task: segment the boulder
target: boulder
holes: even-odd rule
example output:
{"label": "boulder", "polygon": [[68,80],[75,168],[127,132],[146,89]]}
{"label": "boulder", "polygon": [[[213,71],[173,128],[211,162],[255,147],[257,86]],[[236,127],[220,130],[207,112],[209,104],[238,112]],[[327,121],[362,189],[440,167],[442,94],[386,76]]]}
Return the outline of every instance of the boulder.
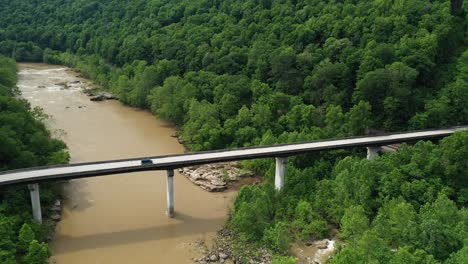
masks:
{"label": "boulder", "polygon": [[51,211],[60,213],[62,210],[63,209],[59,206],[55,206],[55,204],[52,208],[51,206]]}
{"label": "boulder", "polygon": [[112,100],[117,99],[116,97],[111,94],[107,92],[103,92],[105,93],[102,93],[102,95],[105,99],[106,100]]}
{"label": "boulder", "polygon": [[105,98],[101,95],[94,95],[96,96],[91,96],[90,99],[92,101],[103,101],[104,99]]}
{"label": "boulder", "polygon": [[227,186],[223,185],[225,186],[213,185],[206,182],[202,182],[201,184],[198,184],[201,188],[210,192],[219,192],[223,191],[227,189]]}
{"label": "boulder", "polygon": [[195,184],[208,191],[213,192],[218,192],[226,190],[228,186],[228,182],[237,181],[239,177],[253,176],[252,172],[238,168],[237,163],[231,162],[226,163],[210,164],[198,166],[193,166],[184,168],[179,170],[180,172]]}
{"label": "boulder", "polygon": [[107,92],[103,92],[96,95],[90,97],[90,100],[93,101],[98,101],[111,100],[118,99],[115,97],[111,94]]}
{"label": "boulder", "polygon": [[213,255],[210,256],[210,261],[215,262],[218,260],[218,256],[217,256],[213,254]]}
{"label": "boulder", "polygon": [[328,241],[326,240],[319,240],[321,241],[317,241],[315,244],[318,249],[327,249],[328,243]]}
{"label": "boulder", "polygon": [[223,260],[228,258],[228,255],[223,252],[220,252],[219,254],[219,258]]}
{"label": "boulder", "polygon": [[56,213],[51,215],[51,219],[54,221],[60,221],[61,219],[61,215]]}
{"label": "boulder", "polygon": [[185,141],[180,135],[179,137],[178,135],[177,140],[179,144],[184,144],[185,142]]}

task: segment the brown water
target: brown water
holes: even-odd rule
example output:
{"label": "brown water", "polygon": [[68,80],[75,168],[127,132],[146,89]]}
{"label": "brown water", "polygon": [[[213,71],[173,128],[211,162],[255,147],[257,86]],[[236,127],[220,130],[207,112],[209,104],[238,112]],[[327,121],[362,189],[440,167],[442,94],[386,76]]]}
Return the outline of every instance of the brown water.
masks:
{"label": "brown water", "polygon": [[[145,172],[74,180],[65,185],[65,206],[61,221],[57,226],[55,235],[50,245],[53,254],[51,263],[193,263],[190,258],[196,255],[196,249],[193,245],[196,240],[209,240],[226,219],[227,209],[235,193],[208,193],[195,186],[176,172],[175,181],[175,218],[171,219],[165,216],[166,202],[166,179],[165,172]],[[116,101],[92,102],[81,91],[82,83],[71,84],[70,88],[66,89],[56,83],[88,80],[77,78],[76,73],[64,67],[41,64],[20,64],[19,80],[18,85],[24,98],[30,101],[31,105],[42,107],[52,118],[49,124],[50,128],[66,142],[70,151],[72,163],[90,161],[182,153],[184,148],[171,136],[176,131],[165,123],[156,119],[149,113],[125,106]]]}

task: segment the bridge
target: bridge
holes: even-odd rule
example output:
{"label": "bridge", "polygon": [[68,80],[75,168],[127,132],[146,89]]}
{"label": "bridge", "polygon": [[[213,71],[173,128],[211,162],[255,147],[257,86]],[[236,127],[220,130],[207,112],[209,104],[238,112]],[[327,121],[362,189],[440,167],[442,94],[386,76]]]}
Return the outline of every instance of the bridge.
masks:
{"label": "bridge", "polygon": [[30,191],[34,219],[41,222],[42,218],[39,193],[39,183],[42,182],[101,176],[109,176],[122,173],[159,170],[167,170],[167,215],[172,218],[174,214],[174,186],[173,181],[174,169],[190,166],[221,162],[263,158],[276,158],[275,183],[275,188],[279,191],[283,190],[285,171],[285,166],[288,156],[321,151],[362,147],[367,147],[367,159],[371,160],[380,152],[383,146],[397,143],[412,142],[422,140],[436,140],[451,135],[457,131],[466,130],[468,126],[460,126],[446,129],[417,131],[374,136],[353,137],[340,139],[322,140],[300,143],[234,149],[228,150],[220,150],[174,155],[136,158],[130,159],[94,162],[65,165],[37,167],[17,170],[5,171],[0,173],[0,186],[23,184],[27,184]]}

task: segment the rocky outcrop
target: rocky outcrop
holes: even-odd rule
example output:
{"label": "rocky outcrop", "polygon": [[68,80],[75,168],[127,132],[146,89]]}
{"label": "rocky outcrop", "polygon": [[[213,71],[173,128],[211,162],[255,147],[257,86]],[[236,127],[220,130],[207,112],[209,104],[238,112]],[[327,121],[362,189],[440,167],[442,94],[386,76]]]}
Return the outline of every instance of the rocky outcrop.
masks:
{"label": "rocky outcrop", "polygon": [[239,180],[240,178],[253,176],[252,172],[239,168],[239,164],[235,162],[228,162],[229,163],[206,164],[208,165],[195,166],[179,169],[179,172],[185,176],[195,184],[206,190],[210,192],[218,192],[226,190],[228,187],[228,183]]}
{"label": "rocky outcrop", "polygon": [[60,221],[61,219],[61,215],[57,213],[53,213],[51,216],[51,219],[54,221]]}
{"label": "rocky outcrop", "polygon": [[59,221],[61,220],[61,216],[62,210],[61,202],[60,200],[56,200],[53,205],[50,209],[51,213],[51,217],[50,215],[51,220],[55,221]]}
{"label": "rocky outcrop", "polygon": [[203,255],[198,258],[196,257],[191,260],[195,263],[205,264],[212,263],[235,263],[264,264],[270,264],[272,260],[272,257],[269,252],[265,249],[260,249],[251,251],[247,250],[238,253],[241,255],[235,255],[233,249],[233,235],[230,230],[223,228],[218,230],[216,238],[213,245],[209,248],[203,242],[198,245],[203,251]]}
{"label": "rocky outcrop", "polygon": [[57,213],[59,213],[60,214],[62,210],[61,205],[61,204],[60,200],[56,200],[54,204],[51,208],[51,211]]}
{"label": "rocky outcrop", "polygon": [[103,92],[99,93],[90,97],[90,100],[93,101],[100,101],[109,100],[113,100],[117,99],[116,97],[111,94],[107,92]]}

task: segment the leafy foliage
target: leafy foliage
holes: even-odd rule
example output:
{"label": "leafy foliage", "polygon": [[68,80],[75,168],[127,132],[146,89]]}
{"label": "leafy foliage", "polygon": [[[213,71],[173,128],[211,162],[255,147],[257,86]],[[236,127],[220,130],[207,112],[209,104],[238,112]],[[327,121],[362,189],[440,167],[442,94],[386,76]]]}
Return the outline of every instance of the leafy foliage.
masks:
{"label": "leafy foliage", "polygon": [[296,259],[292,257],[278,256],[274,256],[272,260],[272,264],[293,264],[297,263],[297,259]]}
{"label": "leafy foliage", "polygon": [[251,241],[269,241],[265,245],[278,254],[286,254],[285,245],[279,243],[288,239],[278,239],[289,232],[295,233],[299,239],[307,240],[320,238],[327,235],[330,224],[336,223],[340,228],[340,236],[347,240],[347,246],[339,251],[332,263],[356,263],[361,262],[396,263],[438,263],[452,258],[456,260],[467,242],[466,238],[468,234],[465,180],[468,176],[466,166],[467,155],[465,141],[468,137],[468,132],[460,132],[444,139],[437,145],[430,142],[419,142],[412,146],[402,146],[399,151],[381,156],[372,161],[354,157],[344,157],[333,167],[331,175],[320,169],[322,161],[315,161],[312,166],[301,170],[288,165],[285,188],[280,194],[272,190],[273,163],[267,173],[267,183],[262,186],[243,187],[235,202],[230,222],[240,233],[250,237]]}
{"label": "leafy foliage", "polygon": [[[371,128],[390,131],[466,124],[468,120],[466,94],[467,85],[466,16],[467,5],[458,0],[366,1],[278,0],[218,1],[160,0],[46,1],[16,0],[3,3],[0,12],[0,53],[20,60],[62,63],[74,67],[117,95],[121,101],[132,106],[150,109],[154,114],[174,122],[178,126],[188,147],[199,150],[294,142],[365,134]],[[253,243],[268,242],[277,253],[284,254],[286,246],[276,241],[289,232],[304,240],[326,236],[330,225],[340,226],[350,245],[339,252],[333,261],[337,263],[435,263],[446,260],[456,262],[466,254],[466,206],[468,199],[466,133],[460,133],[437,144],[421,141],[413,147],[403,146],[397,153],[379,158],[371,162],[362,159],[363,151],[353,150],[290,157],[284,192],[272,192],[274,165],[270,159],[246,162],[246,166],[265,175],[266,183],[260,186],[246,187],[241,190],[232,210],[229,226],[241,234],[242,241]],[[34,147],[43,143],[47,135],[42,132],[23,135],[2,128],[0,136],[7,139],[3,145],[16,150],[14,164],[0,162],[0,166],[11,168],[58,161],[64,156],[59,142],[51,143],[45,156]],[[9,88],[15,81],[15,75],[0,71],[0,81]],[[15,127],[22,127],[16,113],[8,113],[4,118]],[[12,109],[29,111],[23,103],[0,102]],[[0,87],[0,95],[11,95],[10,90]],[[25,137],[32,145],[20,143]]]}
{"label": "leafy foliage", "polygon": [[24,257],[24,261],[25,263],[36,264],[46,264],[48,263],[48,259],[50,255],[48,247],[45,243],[40,243],[36,240],[32,240],[29,246],[28,250],[28,254]]}
{"label": "leafy foliage", "polygon": [[[71,1],[49,0],[39,3],[29,0],[20,0],[3,4],[0,13],[0,53],[19,60],[63,63],[75,67],[91,78],[116,93],[122,101],[130,105],[150,109],[154,113],[170,120],[182,127],[186,135],[195,135],[201,129],[203,136],[191,138],[187,142],[194,150],[255,144],[269,128],[277,137],[284,131],[308,132],[306,127],[323,125],[325,110],[328,106],[340,107],[345,113],[362,100],[368,103],[369,121],[362,124],[364,129],[371,124],[376,128],[390,130],[403,130],[410,124],[415,127],[445,126],[467,122],[465,97],[463,92],[466,86],[466,55],[464,51],[465,13],[461,1],[434,0],[430,1],[396,1],[385,3],[379,0],[369,1],[239,1],[138,0],[129,2],[115,0],[95,1]],[[206,118],[190,116],[194,99],[199,103],[206,101],[218,113],[211,129],[203,129],[193,123],[203,123]],[[353,119],[350,125],[354,134],[363,132],[359,122]],[[246,108],[254,115],[248,120],[241,120],[244,114]],[[287,119],[293,123],[277,123],[280,118]],[[458,57],[458,66],[452,71]]]}

